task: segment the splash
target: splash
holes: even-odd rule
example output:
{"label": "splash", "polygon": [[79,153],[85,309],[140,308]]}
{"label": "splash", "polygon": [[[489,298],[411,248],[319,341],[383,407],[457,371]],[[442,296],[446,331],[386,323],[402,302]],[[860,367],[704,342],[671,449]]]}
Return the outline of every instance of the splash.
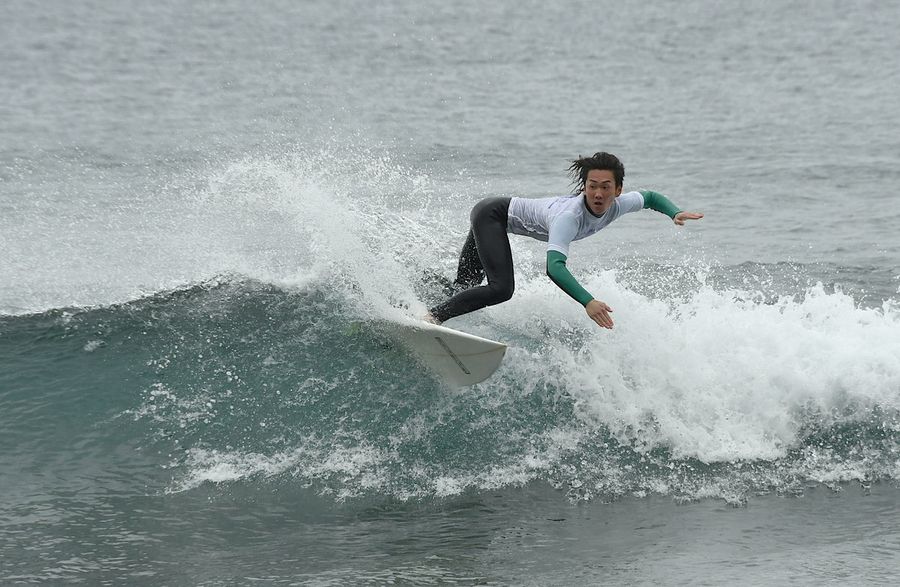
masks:
{"label": "splash", "polygon": [[133,187],[140,193],[76,194],[58,203],[22,208],[15,230],[5,231],[10,250],[17,253],[20,242],[38,242],[40,246],[4,258],[4,279],[0,289],[0,314],[21,315],[65,307],[94,307],[122,303],[230,275],[297,287],[328,277],[339,287],[356,291],[359,304],[374,303],[379,309],[413,302],[410,292],[391,288],[421,266],[431,266],[446,245],[447,229],[434,230],[446,217],[448,204],[465,198],[464,192],[439,193],[430,175],[402,167],[379,149],[343,142],[340,149],[297,148],[278,156],[253,156],[217,167],[190,170],[185,176],[148,186]]}

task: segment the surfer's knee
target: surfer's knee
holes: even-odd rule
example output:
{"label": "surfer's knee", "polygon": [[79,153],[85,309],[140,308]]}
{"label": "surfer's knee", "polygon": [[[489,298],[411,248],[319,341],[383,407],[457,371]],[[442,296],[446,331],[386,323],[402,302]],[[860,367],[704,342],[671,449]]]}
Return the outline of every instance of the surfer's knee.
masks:
{"label": "surfer's knee", "polygon": [[489,285],[491,297],[491,301],[490,305],[498,304],[507,301],[512,298],[514,291],[514,283],[502,284],[493,283]]}

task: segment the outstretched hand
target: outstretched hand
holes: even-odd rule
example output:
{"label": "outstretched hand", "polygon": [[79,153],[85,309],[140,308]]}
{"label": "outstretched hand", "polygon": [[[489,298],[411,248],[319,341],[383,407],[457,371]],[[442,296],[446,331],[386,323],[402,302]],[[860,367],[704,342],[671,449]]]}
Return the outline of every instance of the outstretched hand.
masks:
{"label": "outstretched hand", "polygon": [[703,218],[704,215],[702,213],[688,212],[680,212],[675,215],[673,219],[675,224],[682,226],[685,224],[685,220],[694,220]]}
{"label": "outstretched hand", "polygon": [[589,301],[585,308],[588,315],[593,321],[603,328],[612,329],[613,327],[613,322],[609,314],[612,310],[608,305],[600,301],[594,299]]}

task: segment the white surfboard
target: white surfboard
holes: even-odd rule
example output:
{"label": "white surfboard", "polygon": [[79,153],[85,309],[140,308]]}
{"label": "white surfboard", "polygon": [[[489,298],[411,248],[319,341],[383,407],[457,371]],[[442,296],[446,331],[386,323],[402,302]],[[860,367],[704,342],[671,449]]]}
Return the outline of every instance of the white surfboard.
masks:
{"label": "white surfboard", "polygon": [[505,344],[442,326],[411,319],[398,322],[386,322],[381,325],[388,334],[406,347],[426,366],[448,383],[458,386],[474,385],[490,377],[499,367],[507,349]]}

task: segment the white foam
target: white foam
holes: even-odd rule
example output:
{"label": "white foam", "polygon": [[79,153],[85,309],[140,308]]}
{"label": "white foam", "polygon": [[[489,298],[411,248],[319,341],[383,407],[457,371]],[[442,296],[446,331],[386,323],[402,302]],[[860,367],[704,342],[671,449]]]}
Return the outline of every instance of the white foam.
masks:
{"label": "white foam", "polygon": [[[603,292],[602,299],[614,308],[615,330],[596,329],[579,305],[562,298],[559,292],[536,281],[524,282],[512,303],[492,309],[492,319],[530,339],[543,340],[546,347],[512,368],[521,370],[522,381],[540,381],[541,370],[576,399],[578,417],[591,426],[605,426],[621,441],[643,450],[667,446],[677,458],[694,457],[706,462],[778,458],[797,445],[803,428],[812,419],[819,424],[867,418],[874,406],[897,414],[900,409],[900,310],[891,302],[878,309],[861,308],[843,292],[827,293],[821,285],[808,290],[801,298],[786,297],[767,304],[742,291],[716,291],[706,285],[689,298],[668,303],[646,298],[618,284],[614,271],[604,271],[583,280],[588,291]],[[523,320],[523,314],[540,318]]]}
{"label": "white foam", "polygon": [[188,474],[174,487],[172,491],[184,491],[196,488],[205,483],[227,483],[258,476],[269,478],[288,473],[305,481],[339,479],[340,485],[334,492],[336,498],[345,499],[369,490],[386,490],[390,485],[383,468],[395,457],[391,453],[362,442],[355,446],[338,446],[313,437],[302,439],[297,447],[268,454],[235,450],[215,450],[196,448],[189,450],[187,460]]}

